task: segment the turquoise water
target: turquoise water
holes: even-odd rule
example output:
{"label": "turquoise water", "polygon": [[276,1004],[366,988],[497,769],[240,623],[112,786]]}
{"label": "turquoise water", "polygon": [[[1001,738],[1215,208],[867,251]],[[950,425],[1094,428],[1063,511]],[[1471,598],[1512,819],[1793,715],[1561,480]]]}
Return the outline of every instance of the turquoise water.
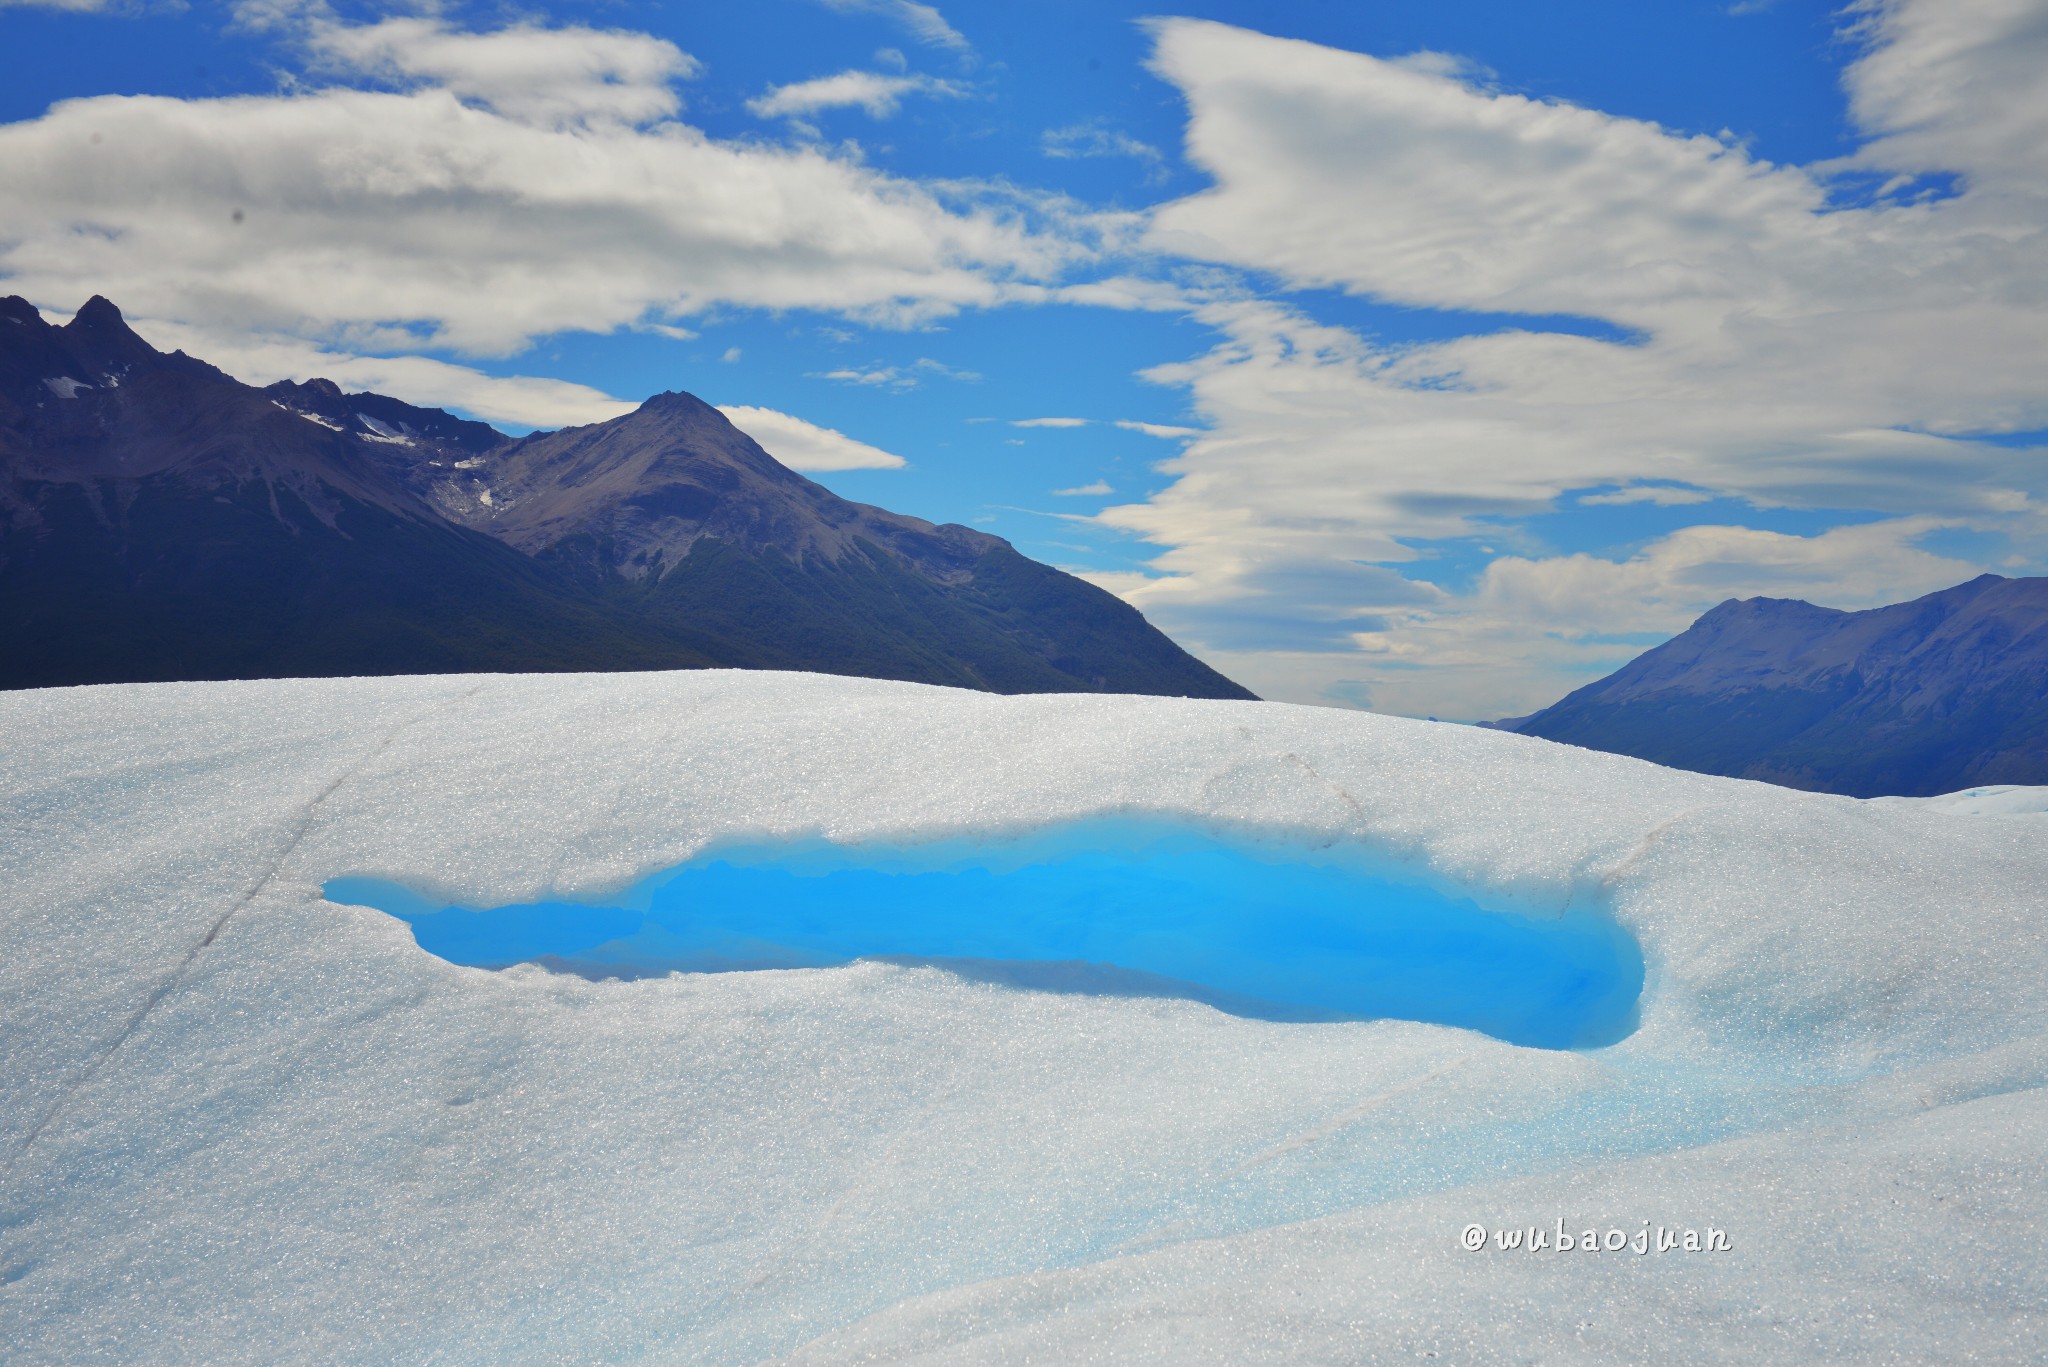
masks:
{"label": "turquoise water", "polygon": [[1192,997],[1240,1014],[1291,1020],[1388,1017],[1468,1027],[1517,1044],[1564,1049],[1612,1043],[1633,1029],[1645,974],[1639,946],[1607,916],[1585,909],[1547,920],[1485,909],[1474,901],[1380,874],[1359,860],[1167,825],[1099,822],[995,842],[861,848],[815,841],[712,851],[611,898],[470,909],[434,901],[388,880],[343,876],[324,885],[329,901],[373,907],[408,922],[420,947],[457,964],[495,968],[529,960],[595,977],[841,965],[864,956],[937,963],[979,977],[1056,990]]}

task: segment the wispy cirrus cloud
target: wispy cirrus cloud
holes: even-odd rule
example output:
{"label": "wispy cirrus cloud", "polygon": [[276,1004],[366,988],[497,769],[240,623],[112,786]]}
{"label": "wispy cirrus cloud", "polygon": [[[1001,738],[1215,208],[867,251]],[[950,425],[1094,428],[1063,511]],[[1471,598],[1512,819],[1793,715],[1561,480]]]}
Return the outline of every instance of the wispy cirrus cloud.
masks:
{"label": "wispy cirrus cloud", "polygon": [[1045,156],[1056,159],[1128,158],[1142,164],[1147,182],[1156,184],[1166,177],[1166,159],[1159,149],[1124,132],[1095,121],[1088,121],[1045,131],[1041,136],[1041,150]]}
{"label": "wispy cirrus cloud", "polygon": [[811,373],[809,377],[834,381],[838,383],[863,387],[912,388],[917,382],[915,377],[904,373],[900,368],[892,366],[875,366],[867,367],[847,366],[828,371]]}
{"label": "wispy cirrus cloud", "polygon": [[829,8],[844,13],[864,13],[883,17],[899,25],[922,44],[961,53],[971,52],[971,46],[966,38],[948,22],[936,7],[913,0],[820,0]]}
{"label": "wispy cirrus cloud", "polygon": [[979,383],[984,377],[977,372],[952,367],[932,358],[920,357],[906,366],[892,365],[846,366],[823,372],[811,372],[808,377],[829,380],[854,386],[884,388],[905,391],[916,388],[925,378],[941,378],[966,383]]}

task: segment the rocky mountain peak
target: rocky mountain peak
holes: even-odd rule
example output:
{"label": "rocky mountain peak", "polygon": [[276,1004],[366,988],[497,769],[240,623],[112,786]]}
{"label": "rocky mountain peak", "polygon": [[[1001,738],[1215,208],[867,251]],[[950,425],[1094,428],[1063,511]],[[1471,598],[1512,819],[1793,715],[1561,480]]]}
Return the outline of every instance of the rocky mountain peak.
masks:
{"label": "rocky mountain peak", "polygon": [[[655,414],[702,415],[717,413],[716,409],[696,396],[683,391],[662,391],[651,396],[641,404],[638,411]],[[723,421],[723,413],[718,417]]]}
{"label": "rocky mountain peak", "polygon": [[118,379],[137,367],[149,367],[164,360],[164,356],[130,328],[120,310],[103,296],[94,295],[61,330],[66,347],[102,380]]}
{"label": "rocky mountain peak", "polygon": [[847,500],[784,466],[715,407],[686,392],[657,393],[633,412],[605,423],[530,436],[490,454],[491,499],[479,507],[472,524],[533,555],[569,550],[599,573],[631,579],[662,576],[706,539],[755,552],[772,552],[798,564],[827,564],[878,552],[943,583],[965,576],[979,557],[1008,543],[963,527],[946,527]]}
{"label": "rocky mountain peak", "polygon": [[121,310],[103,295],[95,294],[88,299],[75,314],[71,324],[88,329],[117,328],[130,333]]}

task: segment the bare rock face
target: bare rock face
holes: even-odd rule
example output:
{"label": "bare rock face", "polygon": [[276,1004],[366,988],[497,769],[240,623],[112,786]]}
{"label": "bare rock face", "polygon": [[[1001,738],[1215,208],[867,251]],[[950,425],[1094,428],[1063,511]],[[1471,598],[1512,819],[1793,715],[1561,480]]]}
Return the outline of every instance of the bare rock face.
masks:
{"label": "bare rock face", "polygon": [[634,580],[677,566],[705,538],[753,551],[772,550],[800,565],[841,563],[865,540],[940,582],[959,582],[977,558],[1008,543],[957,525],[943,526],[845,500],[783,466],[715,408],[686,393],[663,393],[612,422],[531,436],[498,449],[486,462],[490,497],[466,522],[530,554],[545,553],[582,538],[594,567]]}

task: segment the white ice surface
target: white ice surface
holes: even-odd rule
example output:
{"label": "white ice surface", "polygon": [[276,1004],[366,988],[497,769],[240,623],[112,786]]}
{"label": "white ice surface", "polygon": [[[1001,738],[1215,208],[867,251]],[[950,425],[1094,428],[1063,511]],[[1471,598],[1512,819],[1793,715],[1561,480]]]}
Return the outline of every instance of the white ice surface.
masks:
{"label": "white ice surface", "polygon": [[[711,673],[142,685],[0,695],[0,1341],[11,1361],[1361,1362],[1386,1359],[1639,1361],[1666,1348],[1700,1361],[2040,1360],[2047,1342],[2048,851],[2034,823],[1943,810],[1943,800],[1864,802],[1692,775],[1509,734],[1315,708],[1085,696],[1012,698],[819,676]],[[340,873],[383,875],[475,905],[619,888],[726,835],[817,835],[850,842],[999,832],[1130,810],[1183,815],[1286,843],[1345,843],[1531,914],[1603,899],[1643,943],[1650,970],[1641,1030],[1615,1048],[1568,1055],[1414,1023],[1302,1025],[1240,1019],[1186,1001],[1042,995],[884,964],[617,983],[449,966],[383,913],[322,902],[318,884]],[[1722,1227],[1732,1252],[1651,1256],[1461,1252],[1464,1225],[1544,1224]]]}
{"label": "white ice surface", "polygon": [[1887,798],[1874,800],[1882,803],[1918,805],[1924,809],[1966,815],[2031,816],[2048,813],[2048,786],[1997,785],[1975,788],[1930,798]]}

